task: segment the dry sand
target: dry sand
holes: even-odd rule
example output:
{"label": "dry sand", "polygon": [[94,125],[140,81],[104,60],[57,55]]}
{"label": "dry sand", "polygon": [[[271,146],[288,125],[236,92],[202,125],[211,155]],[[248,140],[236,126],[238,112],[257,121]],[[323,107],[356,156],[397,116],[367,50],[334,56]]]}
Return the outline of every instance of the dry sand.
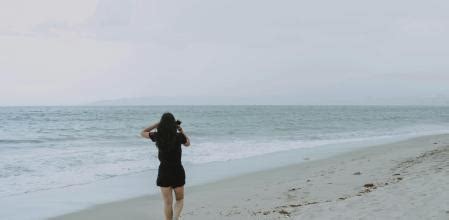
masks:
{"label": "dry sand", "polygon": [[[187,187],[183,220],[242,219],[408,219],[449,219],[449,135],[432,135],[395,143],[369,147],[325,159],[312,161],[291,166],[253,173],[199,186]],[[78,219],[86,220],[91,219],[99,220],[130,219],[136,220],[145,219],[163,219],[161,195],[153,195],[100,205],[81,211],[54,218],[63,220]]]}

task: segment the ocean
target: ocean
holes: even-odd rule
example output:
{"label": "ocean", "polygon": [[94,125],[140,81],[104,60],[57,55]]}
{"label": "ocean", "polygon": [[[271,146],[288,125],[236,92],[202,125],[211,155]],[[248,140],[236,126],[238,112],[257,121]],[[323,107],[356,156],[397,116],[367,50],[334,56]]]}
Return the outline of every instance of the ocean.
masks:
{"label": "ocean", "polygon": [[[410,137],[428,134],[445,133],[449,132],[449,107],[439,106],[73,106],[69,107],[0,107],[0,202],[16,197],[23,198],[34,193],[59,189],[69,189],[74,186],[95,184],[109,179],[122,178],[145,172],[154,173],[158,168],[157,149],[152,141],[139,137],[140,131],[145,127],[159,120],[162,113],[168,111],[173,113],[177,119],[181,120],[183,128],[191,140],[191,147],[183,149],[183,162],[189,176],[189,166],[196,170],[214,163],[226,170],[225,166],[236,161],[255,161],[265,156],[285,153],[289,155],[287,163],[296,163],[315,158],[320,158],[318,154],[329,155],[337,153],[348,143],[360,143],[379,140],[391,140],[403,137]],[[272,163],[254,163],[246,166],[263,169],[285,164],[272,159]],[[216,180],[237,173],[239,163],[234,163],[234,169],[215,174]],[[204,182],[207,178],[196,173],[194,182]]]}

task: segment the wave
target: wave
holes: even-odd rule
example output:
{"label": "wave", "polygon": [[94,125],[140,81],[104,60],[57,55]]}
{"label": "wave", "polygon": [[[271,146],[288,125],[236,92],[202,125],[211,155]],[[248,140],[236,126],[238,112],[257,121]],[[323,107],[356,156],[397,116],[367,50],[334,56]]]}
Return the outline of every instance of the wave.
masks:
{"label": "wave", "polygon": [[38,143],[42,143],[46,141],[47,140],[30,139],[0,139],[0,144],[15,144],[32,143],[30,144]]}
{"label": "wave", "polygon": [[[4,175],[0,175],[0,197],[38,190],[69,186],[75,184],[85,184],[138,172],[157,169],[158,163],[156,148],[152,147],[152,143],[143,143],[142,145],[122,146],[113,147],[95,146],[64,147],[51,149],[47,148],[39,148],[18,153],[0,156],[0,167],[6,168]],[[194,146],[183,151],[183,161],[186,165],[191,164],[199,165],[208,163],[229,161],[288,151],[305,149],[315,151],[326,145],[373,141],[384,139],[408,138],[414,136],[443,133],[448,133],[447,129],[419,132],[402,132],[391,134],[380,134],[364,137],[341,134],[342,138],[321,140],[284,140],[274,139],[267,141],[257,139],[249,140],[230,140],[226,142],[208,141],[194,143]],[[14,165],[18,163],[22,165],[19,167]],[[76,181],[72,178],[76,176]]]}

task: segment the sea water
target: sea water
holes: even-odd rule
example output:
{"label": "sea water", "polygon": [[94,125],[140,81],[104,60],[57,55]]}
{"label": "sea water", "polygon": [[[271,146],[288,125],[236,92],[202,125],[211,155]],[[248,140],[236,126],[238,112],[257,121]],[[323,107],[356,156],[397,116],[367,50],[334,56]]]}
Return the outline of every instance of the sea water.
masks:
{"label": "sea water", "polygon": [[[64,193],[76,191],[76,195],[90,194],[87,205],[150,193],[155,190],[154,181],[158,166],[157,149],[152,141],[139,137],[141,129],[158,121],[162,113],[170,111],[181,121],[186,134],[190,137],[192,146],[183,150],[183,162],[187,170],[189,183],[198,184],[246,172],[271,168],[339,153],[353,145],[348,143],[367,143],[378,140],[389,140],[426,134],[447,133],[449,129],[449,107],[438,106],[225,106],[73,106],[69,107],[0,107],[0,203],[8,203],[10,213],[0,211],[0,217],[23,219],[21,215],[13,215],[15,206],[10,201],[20,204],[26,200],[30,209],[39,198],[50,195],[60,197],[57,203],[64,203]],[[120,189],[106,195],[99,193],[99,186],[106,189],[111,186]],[[71,210],[71,204],[63,204],[65,210]],[[32,215],[25,218],[39,218],[39,215]],[[78,204],[87,199],[80,196]],[[124,187],[120,187],[120,183],[126,183]]]}

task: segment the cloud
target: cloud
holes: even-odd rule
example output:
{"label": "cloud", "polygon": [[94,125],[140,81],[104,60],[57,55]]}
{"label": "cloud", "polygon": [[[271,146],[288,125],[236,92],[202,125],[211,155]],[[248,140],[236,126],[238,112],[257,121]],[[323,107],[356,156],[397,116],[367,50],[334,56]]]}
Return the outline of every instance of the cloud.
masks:
{"label": "cloud", "polygon": [[79,0],[75,1],[57,0],[41,0],[37,1],[23,0],[5,0],[1,2],[0,13],[0,33],[31,33],[36,26],[47,23],[63,23],[72,26],[79,24],[83,22],[92,15],[95,11],[97,0]]}
{"label": "cloud", "polygon": [[[301,96],[305,99],[327,102],[338,100],[362,100],[368,96],[383,98],[395,94],[402,96],[449,94],[442,83],[449,68],[446,59],[449,55],[449,46],[446,42],[449,36],[447,11],[449,4],[442,0],[428,2],[392,1],[361,2],[353,0],[304,2],[291,0],[276,2],[266,0],[214,1],[191,0],[185,1],[110,0],[54,1],[20,1],[1,2],[5,7],[0,7],[0,72],[2,76],[1,92],[17,94],[15,103],[28,103],[32,101],[50,103],[81,103],[88,100],[144,96],[150,94],[156,96],[203,96],[228,96],[242,97],[265,96]],[[1,97],[0,104],[11,103],[12,98]]]}

